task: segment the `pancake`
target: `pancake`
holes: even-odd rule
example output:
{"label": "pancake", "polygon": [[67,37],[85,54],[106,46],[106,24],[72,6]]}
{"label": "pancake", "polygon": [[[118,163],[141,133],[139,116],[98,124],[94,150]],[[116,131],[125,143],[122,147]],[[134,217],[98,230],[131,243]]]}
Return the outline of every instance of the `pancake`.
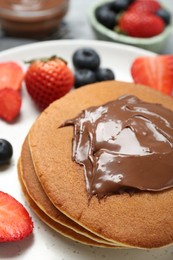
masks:
{"label": "pancake", "polygon": [[20,162],[18,165],[18,177],[25,197],[30,206],[39,218],[46,224],[51,228],[60,234],[75,241],[79,242],[83,244],[92,246],[101,247],[105,247],[114,248],[114,246],[113,245],[109,245],[102,243],[100,243],[82,235],[65,226],[62,225],[53,220],[44,213],[37,205],[32,199],[29,195],[27,191],[23,182],[22,177],[20,165]]}
{"label": "pancake", "polygon": [[30,197],[35,203],[44,213],[50,218],[56,222],[57,222],[73,230],[77,233],[81,234],[98,242],[107,244],[111,244],[111,242],[106,241],[103,239],[90,232],[70,219],[61,212],[52,204],[47,196],[44,191],[40,183],[36,174],[35,173],[29,148],[27,138],[26,138],[23,145],[19,162],[20,166],[20,175],[22,179],[22,182]]}
{"label": "pancake", "polygon": [[73,127],[58,128],[63,122],[78,115],[82,110],[92,106],[98,106],[115,99],[124,94],[132,94],[147,102],[159,103],[172,110],[173,106],[172,98],[164,95],[148,87],[124,82],[110,81],[90,85],[83,87],[68,94],[64,97],[53,103],[41,114],[32,127],[29,134],[29,144],[35,171],[44,190],[51,201],[60,211],[80,225],[101,237],[112,242],[121,244],[125,246],[130,246],[140,248],[155,248],[164,246],[173,243],[173,189],[166,190],[162,192],[147,192],[135,193],[132,197],[127,193],[119,195],[113,195],[99,201],[95,196],[88,202],[83,168],[72,160],[72,149]]}

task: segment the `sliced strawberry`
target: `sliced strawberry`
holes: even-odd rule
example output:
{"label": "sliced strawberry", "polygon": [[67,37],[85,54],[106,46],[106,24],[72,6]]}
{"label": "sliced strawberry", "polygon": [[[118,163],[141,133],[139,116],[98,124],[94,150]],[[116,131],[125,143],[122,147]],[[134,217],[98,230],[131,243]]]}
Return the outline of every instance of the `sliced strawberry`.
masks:
{"label": "sliced strawberry", "polygon": [[160,3],[158,1],[154,0],[137,0],[135,1],[129,6],[128,10],[136,12],[145,13],[143,12],[152,13],[156,13],[161,7]]}
{"label": "sliced strawberry", "polygon": [[166,94],[171,95],[173,90],[173,55],[157,55],[159,56],[149,57],[138,57],[133,63],[131,67],[131,73],[133,78],[136,84],[137,83],[147,85],[160,91]]}
{"label": "sliced strawberry", "polygon": [[24,73],[21,67],[17,63],[13,62],[1,62],[0,65],[0,89],[5,88],[3,87],[11,86],[9,87],[16,90],[20,90],[22,81],[24,76]]}
{"label": "sliced strawberry", "polygon": [[4,89],[0,89],[0,118],[1,118],[9,122],[16,118],[20,111],[21,105],[21,97],[19,91],[9,88],[2,88]]}
{"label": "sliced strawberry", "polygon": [[33,230],[33,224],[32,220],[27,211],[23,206],[23,205],[10,195],[1,191],[0,192],[0,242],[4,242],[21,240],[22,239],[29,235]]}

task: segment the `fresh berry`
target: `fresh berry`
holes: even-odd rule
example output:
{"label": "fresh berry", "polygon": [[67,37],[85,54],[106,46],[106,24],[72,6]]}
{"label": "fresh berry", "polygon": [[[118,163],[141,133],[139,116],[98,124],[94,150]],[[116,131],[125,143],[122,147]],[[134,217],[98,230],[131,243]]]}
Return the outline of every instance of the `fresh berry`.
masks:
{"label": "fresh berry", "polygon": [[25,78],[26,87],[28,92],[32,98],[41,110],[46,108],[49,104],[67,94],[74,85],[74,77],[72,72],[65,61],[55,56],[47,59],[41,59],[32,61],[26,73]]}
{"label": "fresh berry", "polygon": [[170,14],[166,9],[160,8],[161,9],[157,10],[156,15],[163,19],[163,21],[164,21],[166,25],[170,24],[171,20],[171,15]]}
{"label": "fresh berry", "polygon": [[100,63],[100,58],[97,52],[91,48],[81,48],[83,49],[78,49],[73,55],[72,60],[73,58],[73,63],[75,67],[75,68],[80,69],[84,69],[95,70],[99,67]]}
{"label": "fresh berry", "polygon": [[0,242],[8,242],[21,240],[33,232],[33,223],[27,211],[23,206],[23,205],[10,195],[1,191],[0,192]]}
{"label": "fresh berry", "polygon": [[18,115],[20,111],[21,105],[21,96],[18,90],[16,90],[9,88],[2,88],[4,89],[0,89],[0,118],[1,118],[9,122],[13,121]]}
{"label": "fresh berry", "polygon": [[112,70],[107,68],[99,68],[96,72],[96,77],[97,81],[103,81],[110,80],[114,80],[115,78],[114,74]]}
{"label": "fresh berry", "polygon": [[146,13],[153,13],[153,14],[157,12],[161,7],[160,3],[155,0],[138,0],[134,1],[129,7],[128,10],[132,11],[136,13],[136,12],[140,12],[141,14]]}
{"label": "fresh berry", "polygon": [[3,164],[8,162],[11,158],[13,154],[13,150],[12,146],[8,141],[4,139],[0,139],[0,164]]}
{"label": "fresh berry", "polygon": [[1,62],[0,65],[0,89],[5,88],[3,87],[8,87],[16,90],[20,90],[24,74],[22,69],[17,63],[13,62]]}
{"label": "fresh berry", "polygon": [[159,17],[153,14],[147,13],[143,13],[141,17],[141,13],[137,13],[129,11],[125,12],[124,13],[120,18],[119,27],[120,31],[124,33],[129,36],[143,38],[152,37],[157,35],[164,31],[165,25],[162,19]]}
{"label": "fresh berry", "polygon": [[106,4],[99,6],[96,10],[95,14],[96,18],[98,21],[100,23],[109,29],[113,29],[117,23],[117,18],[115,13],[112,9],[112,5],[111,7],[110,3],[106,3]]}
{"label": "fresh berry", "polygon": [[94,71],[86,69],[79,69],[81,70],[76,70],[75,75],[75,88],[79,88],[80,87],[88,84],[95,83],[96,81],[96,75]]}
{"label": "fresh berry", "polygon": [[136,84],[137,83],[147,85],[160,91],[161,91],[166,94],[171,95],[172,92],[173,94],[173,55],[157,55],[159,56],[149,57],[140,57],[136,59],[135,60],[132,65],[131,69],[131,73],[133,78]]}
{"label": "fresh berry", "polygon": [[114,0],[112,3],[113,9],[116,13],[126,10],[129,6],[132,1],[130,0]]}

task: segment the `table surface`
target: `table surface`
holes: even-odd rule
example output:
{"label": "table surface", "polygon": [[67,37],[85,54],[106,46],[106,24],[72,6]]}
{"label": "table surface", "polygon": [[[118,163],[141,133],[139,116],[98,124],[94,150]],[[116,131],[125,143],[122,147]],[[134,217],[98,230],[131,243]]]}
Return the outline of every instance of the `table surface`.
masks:
{"label": "table surface", "polygon": [[[70,0],[70,5],[68,13],[64,19],[59,29],[55,34],[43,39],[35,40],[37,39],[22,38],[18,38],[10,37],[4,34],[4,33],[0,28],[0,51],[8,49],[14,47],[22,45],[39,41],[58,39],[96,39],[96,37],[93,32],[88,20],[88,11],[91,6],[96,0]],[[170,36],[163,50],[162,51],[163,54],[173,53],[173,28]],[[163,2],[169,9],[173,17],[173,0],[160,0],[160,2]]]}

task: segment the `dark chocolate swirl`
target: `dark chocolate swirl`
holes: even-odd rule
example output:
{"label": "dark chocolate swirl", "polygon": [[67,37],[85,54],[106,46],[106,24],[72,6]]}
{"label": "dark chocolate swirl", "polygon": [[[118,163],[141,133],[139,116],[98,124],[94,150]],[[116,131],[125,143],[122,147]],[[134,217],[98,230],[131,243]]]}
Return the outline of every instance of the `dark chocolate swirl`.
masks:
{"label": "dark chocolate swirl", "polygon": [[97,107],[91,107],[83,111],[75,118],[71,120],[67,120],[63,126],[74,125],[73,154],[73,159],[79,164],[84,166],[84,170],[86,183],[86,187],[89,197],[95,195],[100,198],[110,195],[127,191],[161,191],[173,187],[173,112],[165,108],[161,105],[144,102],[134,96],[128,95],[120,97],[116,100]]}

